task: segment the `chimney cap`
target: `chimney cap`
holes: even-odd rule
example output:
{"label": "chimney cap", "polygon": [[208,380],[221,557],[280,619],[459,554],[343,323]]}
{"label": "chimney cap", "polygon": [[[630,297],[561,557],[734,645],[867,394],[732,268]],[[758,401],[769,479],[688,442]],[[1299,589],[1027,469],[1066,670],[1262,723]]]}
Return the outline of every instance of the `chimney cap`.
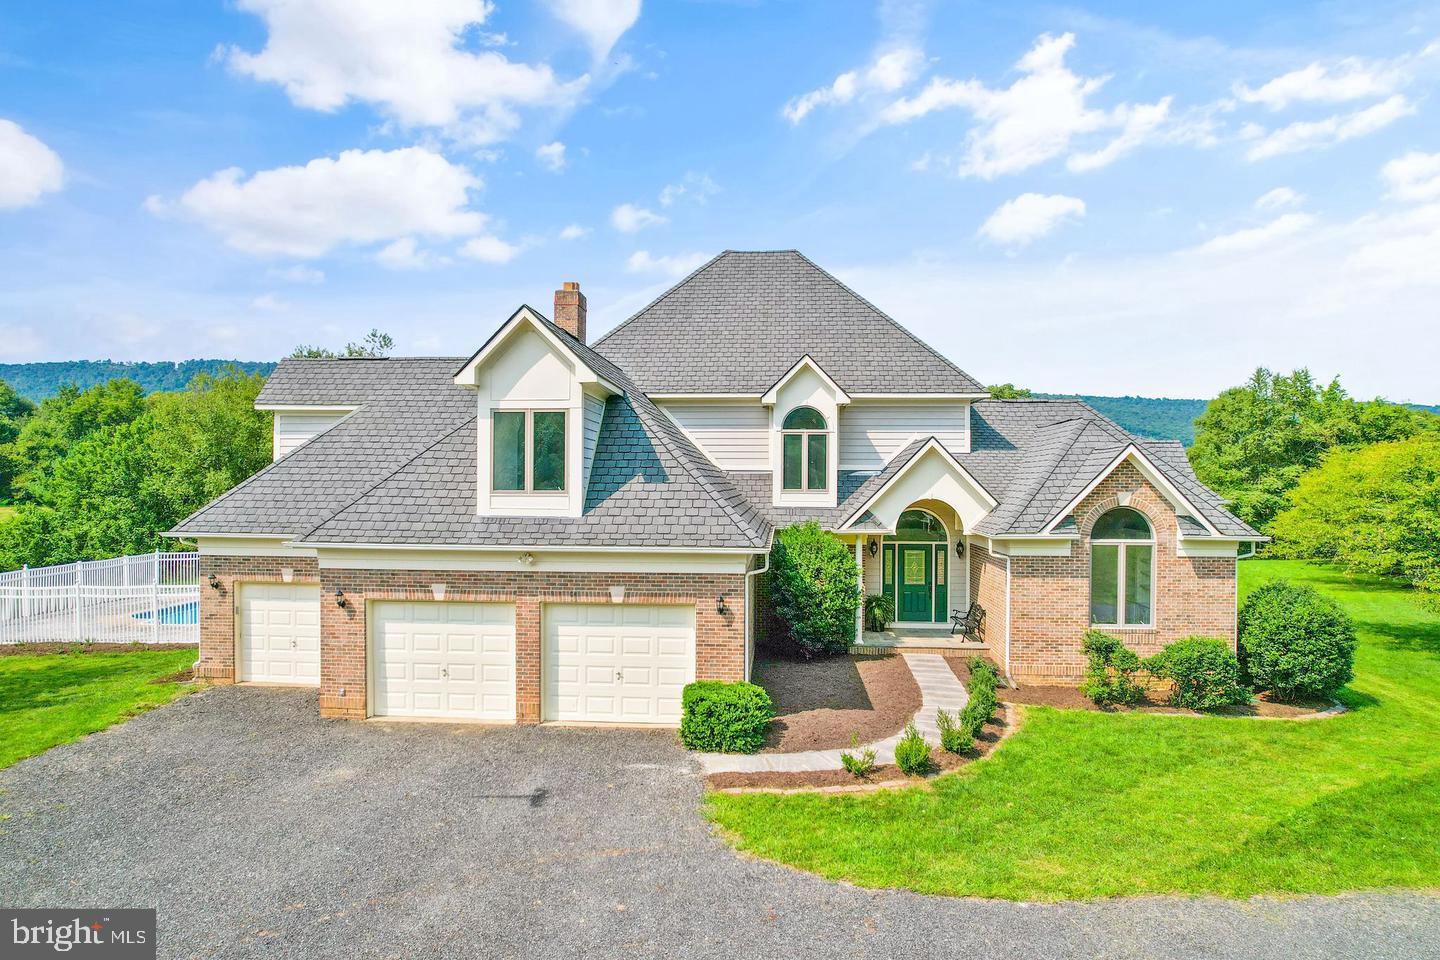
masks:
{"label": "chimney cap", "polygon": [[575,281],[566,281],[562,283],[562,289],[569,291],[578,291],[580,288],[580,284]]}

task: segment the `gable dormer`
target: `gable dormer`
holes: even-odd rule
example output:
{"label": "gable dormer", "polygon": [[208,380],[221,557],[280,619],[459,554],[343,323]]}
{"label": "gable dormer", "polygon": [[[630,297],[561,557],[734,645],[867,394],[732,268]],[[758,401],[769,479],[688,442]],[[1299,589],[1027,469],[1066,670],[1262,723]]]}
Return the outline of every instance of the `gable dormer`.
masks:
{"label": "gable dormer", "polygon": [[835,506],[837,502],[838,426],[841,407],[850,403],[850,397],[809,355],[805,355],[770,387],[762,397],[762,403],[769,409],[774,504],[778,506]]}
{"label": "gable dormer", "polygon": [[[519,308],[455,376],[455,383],[477,390],[477,514],[495,516],[581,516],[606,399],[620,390],[585,363],[568,337],[527,305]],[[557,308],[562,295],[579,298],[579,331],[583,331],[583,300],[576,285],[568,285],[557,293]]]}

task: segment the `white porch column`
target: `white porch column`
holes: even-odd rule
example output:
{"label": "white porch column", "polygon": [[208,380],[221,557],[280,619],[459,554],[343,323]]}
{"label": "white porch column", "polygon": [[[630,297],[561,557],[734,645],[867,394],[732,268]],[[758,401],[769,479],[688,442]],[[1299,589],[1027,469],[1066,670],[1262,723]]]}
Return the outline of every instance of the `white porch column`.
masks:
{"label": "white porch column", "polygon": [[855,555],[860,603],[857,609],[855,644],[863,644],[864,620],[864,605],[866,594],[863,552],[864,548],[864,537],[857,536],[855,540]]}

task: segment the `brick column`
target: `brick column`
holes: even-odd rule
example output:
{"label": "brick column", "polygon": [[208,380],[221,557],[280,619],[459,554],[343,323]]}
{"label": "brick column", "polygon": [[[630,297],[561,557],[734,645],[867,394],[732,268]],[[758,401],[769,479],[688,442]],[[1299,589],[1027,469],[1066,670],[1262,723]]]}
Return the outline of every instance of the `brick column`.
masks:
{"label": "brick column", "polygon": [[540,722],[542,702],[541,679],[541,606],[538,598],[534,596],[518,596],[515,601],[516,685],[517,722],[532,724]]}

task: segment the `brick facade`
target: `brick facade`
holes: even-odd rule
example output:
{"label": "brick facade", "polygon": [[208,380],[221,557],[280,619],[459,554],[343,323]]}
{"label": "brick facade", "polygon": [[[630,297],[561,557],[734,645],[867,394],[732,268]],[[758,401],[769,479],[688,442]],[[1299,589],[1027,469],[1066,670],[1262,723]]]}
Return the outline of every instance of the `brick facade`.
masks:
{"label": "brick facade", "polygon": [[1072,683],[1080,680],[1085,666],[1080,637],[1089,626],[1090,531],[1103,512],[1123,504],[1146,515],[1155,533],[1151,628],[1101,628],[1119,637],[1143,657],[1187,636],[1200,635],[1222,638],[1234,648],[1236,640],[1236,560],[1232,557],[1183,557],[1176,555],[1177,517],[1168,500],[1128,461],[1117,468],[1074,511],[1081,534],[1065,557],[1011,557],[1011,674],[1017,681],[1035,683]]}
{"label": "brick facade", "polygon": [[[260,557],[201,557],[202,585],[212,571],[222,580],[222,590],[205,588],[201,614],[201,662],[203,675],[222,681],[234,679],[234,583],[241,581],[280,581],[282,566],[294,568],[294,581],[321,583],[321,664],[320,711],[323,716],[359,719],[367,716],[367,600],[433,600],[432,584],[446,584],[445,602],[504,602],[516,605],[517,712],[520,723],[533,723],[541,720],[541,613],[545,603],[611,603],[610,586],[624,585],[626,604],[685,604],[696,608],[696,679],[741,680],[745,676],[744,579],[742,574],[588,573],[317,569],[315,561],[282,560]],[[724,595],[728,612],[718,614],[716,598]],[[334,594],[342,590],[347,604],[339,607]]]}
{"label": "brick facade", "polygon": [[1008,614],[1007,595],[1007,573],[1006,558],[993,555],[981,543],[972,543],[969,548],[971,597],[986,611],[978,636],[988,649],[989,657],[994,663],[1003,667],[1005,660],[1006,618]]}

